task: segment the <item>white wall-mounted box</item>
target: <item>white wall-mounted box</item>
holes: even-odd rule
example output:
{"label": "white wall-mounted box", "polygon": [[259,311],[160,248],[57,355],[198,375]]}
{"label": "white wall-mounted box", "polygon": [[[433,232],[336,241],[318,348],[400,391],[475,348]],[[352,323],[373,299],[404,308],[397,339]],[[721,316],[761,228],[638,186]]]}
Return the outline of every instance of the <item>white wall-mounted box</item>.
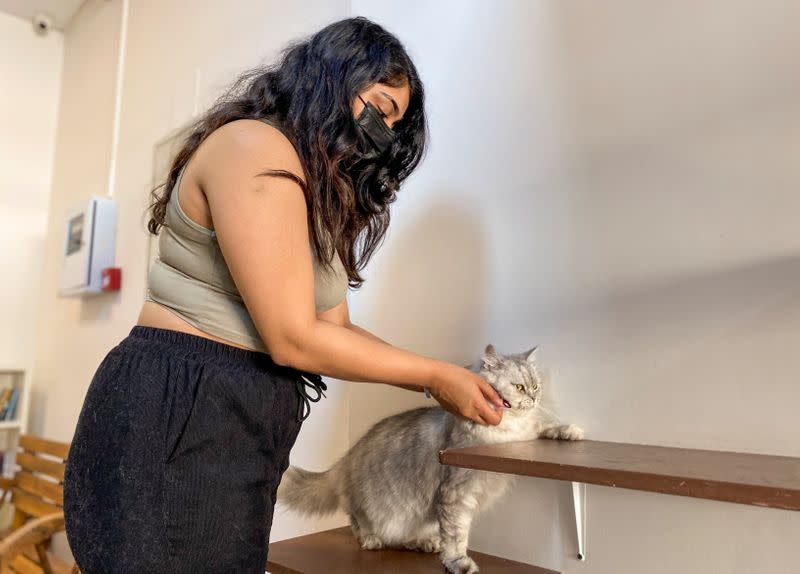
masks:
{"label": "white wall-mounted box", "polygon": [[92,195],[89,199],[69,210],[65,220],[63,254],[59,291],[61,296],[77,296],[100,293],[102,289],[102,269],[114,266],[117,207],[113,198]]}

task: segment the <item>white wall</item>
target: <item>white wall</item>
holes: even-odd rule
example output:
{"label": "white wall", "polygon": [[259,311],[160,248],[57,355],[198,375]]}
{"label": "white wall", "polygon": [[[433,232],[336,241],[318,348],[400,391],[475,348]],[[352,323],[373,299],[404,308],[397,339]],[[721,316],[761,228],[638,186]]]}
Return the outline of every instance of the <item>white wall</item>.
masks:
{"label": "white wall", "polygon": [[[106,191],[121,1],[88,0],[66,31],[64,70],[42,288],[32,432],[69,441],[92,374],[106,352],[130,332],[144,298],[147,249],[144,211],[151,182],[153,144],[209,104],[220,84],[259,59],[270,60],[284,43],[350,13],[370,16],[397,33],[411,51],[428,89],[433,144],[428,159],[400,193],[389,237],[368,269],[365,288],[349,295],[353,320],[399,346],[464,365],[489,342],[510,353],[540,343],[542,360],[552,372],[564,417],[584,425],[592,438],[799,455],[795,347],[799,343],[797,227],[800,136],[798,79],[791,61],[800,43],[792,28],[799,8],[768,1],[587,2],[549,1],[311,1],[291,4],[245,0],[223,3],[131,2],[115,197],[120,203],[117,257],[123,272],[123,292],[91,301],[56,298],[62,210],[77,198]],[[800,521],[790,512],[596,487],[589,487],[589,560],[576,563],[568,486],[555,482],[523,478],[508,496],[474,525],[471,548],[575,573],[783,573],[791,570]],[[311,468],[326,468],[380,416],[426,402],[420,395],[387,386],[333,383],[302,429],[291,463]],[[342,516],[315,522],[277,513],[272,540],[345,523]]]}
{"label": "white wall", "polygon": [[[538,344],[565,419],[581,424],[596,439],[800,456],[797,374],[800,370],[800,235],[797,222],[800,211],[800,76],[797,71],[799,5],[772,1],[512,1],[378,2],[353,0],[353,11],[384,24],[405,42],[428,88],[432,146],[424,165],[398,196],[390,237],[371,266],[366,287],[352,298],[354,320],[393,343],[464,365],[490,341],[502,351],[517,352]],[[571,501],[567,483],[522,478],[517,488],[474,524],[470,547],[571,573],[784,573],[796,570],[795,543],[800,537],[800,518],[792,512],[589,486],[588,561],[576,562]],[[351,441],[382,416],[425,402],[412,393],[364,384],[351,402]]]}
{"label": "white wall", "polygon": [[0,12],[0,131],[0,260],[0,268],[5,272],[0,288],[0,367],[31,368],[33,362],[39,289],[41,281],[47,218],[53,172],[53,159],[63,51],[63,35],[56,31],[42,37],[35,34],[31,22]]}

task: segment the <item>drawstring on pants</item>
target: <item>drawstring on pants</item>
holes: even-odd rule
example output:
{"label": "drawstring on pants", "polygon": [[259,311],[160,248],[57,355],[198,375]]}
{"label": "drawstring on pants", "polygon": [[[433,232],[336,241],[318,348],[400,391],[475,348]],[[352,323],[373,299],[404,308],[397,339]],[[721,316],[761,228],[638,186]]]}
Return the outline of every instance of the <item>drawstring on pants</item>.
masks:
{"label": "drawstring on pants", "polygon": [[[311,407],[309,401],[318,402],[324,395],[323,390],[327,390],[327,387],[320,375],[303,371],[300,371],[300,376],[295,380],[296,388],[302,397],[302,401],[299,406],[297,415],[299,423],[303,421],[310,415]],[[306,387],[317,392],[316,398],[308,395]]]}

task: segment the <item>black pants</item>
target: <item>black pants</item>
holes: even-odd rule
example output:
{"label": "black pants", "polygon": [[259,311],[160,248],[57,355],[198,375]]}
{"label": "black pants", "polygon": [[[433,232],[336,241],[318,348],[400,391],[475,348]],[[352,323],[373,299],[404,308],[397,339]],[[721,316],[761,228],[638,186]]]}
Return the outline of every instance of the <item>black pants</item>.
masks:
{"label": "black pants", "polygon": [[178,331],[135,325],[128,336],[107,354],[94,375],[85,398],[67,461],[64,483],[65,534],[77,563],[84,574],[172,573],[264,573],[277,487],[289,463],[289,453],[301,428],[302,371],[274,364],[268,354],[247,350]]}

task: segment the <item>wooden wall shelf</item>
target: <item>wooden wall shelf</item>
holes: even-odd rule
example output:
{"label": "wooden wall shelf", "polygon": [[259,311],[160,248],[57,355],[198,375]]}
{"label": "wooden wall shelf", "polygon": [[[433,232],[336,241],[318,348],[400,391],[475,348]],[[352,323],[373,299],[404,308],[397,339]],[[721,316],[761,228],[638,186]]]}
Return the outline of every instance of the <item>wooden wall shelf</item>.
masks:
{"label": "wooden wall shelf", "polygon": [[800,510],[800,458],[755,454],[594,441],[557,441],[541,439],[439,451],[439,461],[443,464],[498,472],[708,499],[790,510]]}
{"label": "wooden wall shelf", "polygon": [[[357,573],[382,574],[440,574],[445,570],[437,554],[392,549],[368,550],[361,549],[349,526],[346,526],[270,543],[266,570],[271,574],[353,574]],[[476,561],[482,572],[497,574],[559,574],[554,571],[474,551],[468,549],[468,554]]]}
{"label": "wooden wall shelf", "polygon": [[[593,441],[557,441],[540,439],[439,451],[439,460],[442,464],[474,469],[568,481],[573,483],[579,559],[585,560],[586,523],[585,518],[585,485],[590,484],[791,510],[800,510],[800,458],[754,454]],[[437,554],[388,549],[373,551],[361,550],[349,527],[342,527],[271,543],[266,568],[271,574],[348,574],[362,572],[373,574],[405,573],[412,574],[442,573],[443,568]],[[558,574],[550,570],[470,550],[471,554],[483,571],[501,574]]]}

